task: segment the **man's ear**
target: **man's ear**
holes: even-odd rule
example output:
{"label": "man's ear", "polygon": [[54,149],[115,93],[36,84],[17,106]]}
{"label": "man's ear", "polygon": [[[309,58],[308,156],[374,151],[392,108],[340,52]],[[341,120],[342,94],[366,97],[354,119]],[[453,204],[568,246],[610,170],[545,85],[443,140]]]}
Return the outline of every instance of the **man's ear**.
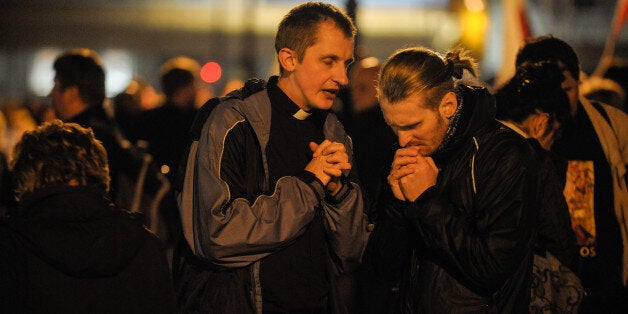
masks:
{"label": "man's ear", "polygon": [[440,114],[448,119],[450,119],[455,113],[458,106],[458,102],[456,94],[453,92],[448,92],[443,97],[439,106],[439,110]]}
{"label": "man's ear", "polygon": [[295,51],[291,49],[287,48],[282,48],[278,53],[278,60],[281,66],[285,71],[290,71],[288,72],[294,71],[295,66],[297,61],[297,56]]}
{"label": "man's ear", "polygon": [[542,112],[537,112],[531,120],[529,131],[531,132],[530,136],[537,139],[541,138],[545,133],[547,131],[549,118],[549,114]]}

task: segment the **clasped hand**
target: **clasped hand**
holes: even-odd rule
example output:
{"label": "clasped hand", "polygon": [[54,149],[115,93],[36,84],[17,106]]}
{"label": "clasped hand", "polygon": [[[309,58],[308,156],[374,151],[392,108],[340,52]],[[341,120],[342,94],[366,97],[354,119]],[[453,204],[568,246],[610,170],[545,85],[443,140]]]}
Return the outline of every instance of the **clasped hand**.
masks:
{"label": "clasped hand", "polygon": [[425,157],[419,154],[417,147],[411,146],[397,150],[392,164],[391,171],[387,178],[390,186],[395,197],[400,200],[407,201],[414,201],[426,190],[430,187],[435,185],[439,171],[431,157]]}
{"label": "clasped hand", "polygon": [[349,157],[343,144],[325,139],[322,143],[318,144],[310,142],[310,148],[313,153],[313,158],[304,170],[306,170],[314,174],[323,184],[331,195],[335,195],[342,187],[341,178],[343,170],[351,170],[351,165],[349,162]]}

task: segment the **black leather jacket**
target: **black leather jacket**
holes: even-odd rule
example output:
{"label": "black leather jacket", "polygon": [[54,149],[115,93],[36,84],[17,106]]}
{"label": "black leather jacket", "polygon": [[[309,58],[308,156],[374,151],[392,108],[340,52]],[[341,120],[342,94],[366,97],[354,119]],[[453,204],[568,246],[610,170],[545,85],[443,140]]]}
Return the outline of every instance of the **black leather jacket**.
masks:
{"label": "black leather jacket", "polygon": [[378,275],[399,278],[401,303],[392,312],[415,313],[524,313],[529,309],[533,245],[536,231],[537,199],[539,188],[539,167],[536,155],[525,139],[494,120],[494,101],[485,89],[461,86],[457,92],[463,103],[461,119],[451,141],[432,156],[440,170],[436,185],[428,189],[415,202],[405,202],[394,199],[387,184],[379,202],[379,221],[369,243],[365,260],[373,266]]}

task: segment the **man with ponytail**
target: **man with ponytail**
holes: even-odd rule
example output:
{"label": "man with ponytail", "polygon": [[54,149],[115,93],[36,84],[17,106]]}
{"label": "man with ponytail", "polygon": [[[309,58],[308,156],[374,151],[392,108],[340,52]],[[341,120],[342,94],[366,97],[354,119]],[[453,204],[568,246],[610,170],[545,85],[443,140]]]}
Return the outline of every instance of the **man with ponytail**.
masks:
{"label": "man with ponytail", "polygon": [[474,75],[476,63],[466,50],[458,48],[443,56],[427,48],[416,47],[398,50],[383,64],[378,87],[378,95],[385,119],[397,135],[399,147],[393,156],[387,182],[378,203],[381,220],[376,223],[364,261],[373,265],[374,273],[399,278],[399,300],[394,311],[405,313],[452,313],[456,312],[511,313],[527,313],[529,305],[534,236],[536,232],[537,198],[539,187],[539,165],[534,151],[524,138],[495,120],[495,100],[485,88],[465,85],[461,80],[465,70]]}

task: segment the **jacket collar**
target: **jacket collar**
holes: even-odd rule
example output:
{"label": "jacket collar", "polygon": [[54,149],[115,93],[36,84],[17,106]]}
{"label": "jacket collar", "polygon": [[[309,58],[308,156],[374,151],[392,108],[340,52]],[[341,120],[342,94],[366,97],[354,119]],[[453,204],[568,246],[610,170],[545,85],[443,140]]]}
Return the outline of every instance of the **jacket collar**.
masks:
{"label": "jacket collar", "polygon": [[448,134],[448,137],[432,156],[435,161],[439,160],[442,161],[447,160],[454,152],[458,150],[465,141],[473,136],[476,132],[489,123],[494,120],[496,110],[494,98],[490,94],[486,88],[463,85],[459,85],[456,90],[456,93],[459,98],[459,102],[464,103],[458,110],[459,117],[452,134]]}
{"label": "jacket collar", "polygon": [[97,215],[97,209],[114,207],[106,192],[102,188],[98,188],[94,186],[77,186],[59,185],[39,189],[23,195],[20,201],[18,215],[39,216],[55,217],[69,220],[80,219]]}

